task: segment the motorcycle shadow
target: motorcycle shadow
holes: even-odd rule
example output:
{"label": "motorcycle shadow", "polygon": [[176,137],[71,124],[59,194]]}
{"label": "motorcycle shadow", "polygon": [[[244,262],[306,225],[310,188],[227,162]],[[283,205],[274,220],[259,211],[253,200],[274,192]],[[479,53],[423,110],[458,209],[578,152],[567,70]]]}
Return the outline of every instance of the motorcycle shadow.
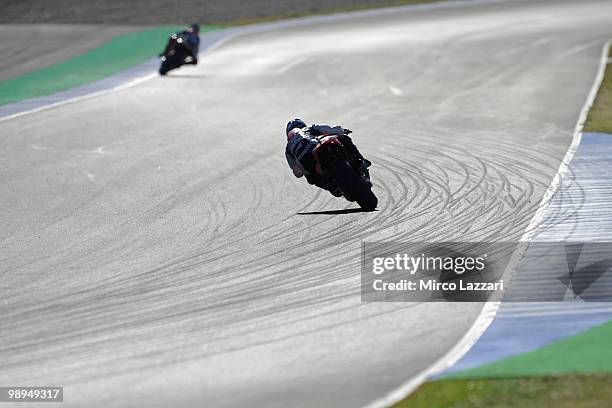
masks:
{"label": "motorcycle shadow", "polygon": [[209,77],[207,75],[195,74],[169,74],[165,76],[165,78],[169,78],[186,79],[205,79]]}
{"label": "motorcycle shadow", "polygon": [[368,212],[373,212],[378,210],[365,210],[361,208],[349,208],[351,209],[329,210],[322,211],[304,212],[298,212],[297,215],[338,215],[355,213]]}

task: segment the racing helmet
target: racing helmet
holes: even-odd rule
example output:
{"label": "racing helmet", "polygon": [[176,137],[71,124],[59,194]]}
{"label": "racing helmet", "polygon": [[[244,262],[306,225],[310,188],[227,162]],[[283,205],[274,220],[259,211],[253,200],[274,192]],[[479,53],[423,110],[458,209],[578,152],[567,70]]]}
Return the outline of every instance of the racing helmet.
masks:
{"label": "racing helmet", "polygon": [[190,25],[190,29],[193,33],[198,34],[200,29],[200,25],[198,23],[194,23]]}
{"label": "racing helmet", "polygon": [[287,123],[286,130],[286,135],[288,136],[290,131],[296,128],[303,128],[307,126],[305,122],[299,118],[295,118]]}

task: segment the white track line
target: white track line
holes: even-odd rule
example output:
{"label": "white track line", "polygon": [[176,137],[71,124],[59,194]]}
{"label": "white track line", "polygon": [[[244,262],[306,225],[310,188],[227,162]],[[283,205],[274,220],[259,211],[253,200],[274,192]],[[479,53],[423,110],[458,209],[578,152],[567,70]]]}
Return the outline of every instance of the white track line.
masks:
{"label": "white track line", "polygon": [[468,331],[456,345],[446,354],[432,365],[419,373],[383,397],[376,400],[368,404],[363,408],[386,408],[404,399],[430,377],[449,368],[454,364],[471,348],[484,332],[494,319],[500,302],[487,302],[483,308],[480,314]]}
{"label": "white track line", "polygon": [[521,239],[521,242],[530,242],[538,226],[542,220],[553,196],[559,188],[562,177],[568,172],[569,164],[573,157],[580,143],[583,128],[589,112],[593,104],[598,91],[602,83],[607,63],[612,40],[608,40],[603,47],[598,71],[590,92],[583,106],[574,130],[573,139],[562,161],[558,170],[543,197],[540,204],[525,233]]}
{"label": "white track line", "polygon": [[152,79],[159,75],[156,73],[152,73],[141,77],[138,77],[128,82],[111,88],[93,92],[88,94],[67,99],[46,105],[5,116],[0,119],[0,123],[26,115],[39,112],[48,109],[81,101],[103,95],[113,92],[129,88]]}
{"label": "white track line", "polygon": [[[478,340],[493,321],[501,303],[500,300],[486,303],[477,319],[462,339],[446,354],[432,365],[419,373],[383,397],[375,400],[363,408],[386,408],[404,399],[427,379],[446,370],[456,363]],[[572,141],[552,181],[544,195],[537,210],[521,238],[520,242],[528,243],[532,240],[538,227],[542,221],[553,196],[559,188],[561,179],[568,171],[570,163],[580,143],[583,128],[589,111],[592,106],[603,79],[606,67],[609,62],[609,54],[612,43],[612,39],[607,41],[603,47],[598,71],[586,101],[581,110],[575,127]],[[523,256],[528,245],[521,245],[511,256],[508,266],[504,272],[504,277],[515,270]]]}

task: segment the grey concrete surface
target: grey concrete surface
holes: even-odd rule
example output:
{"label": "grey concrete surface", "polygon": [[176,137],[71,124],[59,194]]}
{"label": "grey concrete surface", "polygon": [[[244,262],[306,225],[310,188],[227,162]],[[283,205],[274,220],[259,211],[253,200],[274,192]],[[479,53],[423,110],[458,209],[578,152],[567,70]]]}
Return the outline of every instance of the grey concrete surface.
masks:
{"label": "grey concrete surface", "polygon": [[3,11],[0,15],[0,22],[13,23],[80,23],[129,24],[186,24],[196,21],[204,23],[217,23],[247,19],[253,19],[284,16],[288,17],[312,13],[327,12],[342,9],[351,9],[367,7],[376,7],[423,2],[431,0],[248,0],[132,0],[128,3],[122,0],[92,0],[88,1],[70,0],[47,0],[43,2],[35,0],[3,0]]}
{"label": "grey concrete surface", "polygon": [[[600,46],[612,33],[612,2],[590,0],[529,2],[412,12],[292,28],[240,37],[201,57],[202,63],[121,91],[0,122],[0,299],[0,384],[64,384],[65,406],[355,407],[378,398],[434,362],[459,340],[480,312],[481,304],[361,304],[359,294],[359,253],[361,240],[508,240],[520,238],[571,141],[574,124],[597,69]],[[351,206],[292,177],[283,158],[285,120],[298,115],[309,121],[339,123],[354,130],[354,140],[374,165],[371,173],[381,205],[376,213],[315,214]]]}
{"label": "grey concrete surface", "polygon": [[63,61],[80,54],[107,41],[114,36],[137,29],[137,27],[89,25],[19,24],[5,24],[0,26],[0,76],[0,80],[16,76],[46,66]]}

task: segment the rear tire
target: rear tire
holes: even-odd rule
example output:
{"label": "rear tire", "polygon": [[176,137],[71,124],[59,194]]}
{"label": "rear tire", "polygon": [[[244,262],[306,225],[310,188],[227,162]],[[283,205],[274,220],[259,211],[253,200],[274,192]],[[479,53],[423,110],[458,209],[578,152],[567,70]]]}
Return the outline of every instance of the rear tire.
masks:
{"label": "rear tire", "polygon": [[356,199],[357,203],[361,206],[361,208],[367,211],[374,211],[378,204],[378,200],[374,193],[371,190],[371,188],[367,188],[360,197]]}
{"label": "rear tire", "polygon": [[338,160],[335,164],[332,174],[334,179],[349,201],[355,201],[359,204],[361,208],[367,211],[371,211],[375,210],[378,203],[378,199],[372,191],[370,187],[363,178],[358,175],[355,171],[346,161]]}

